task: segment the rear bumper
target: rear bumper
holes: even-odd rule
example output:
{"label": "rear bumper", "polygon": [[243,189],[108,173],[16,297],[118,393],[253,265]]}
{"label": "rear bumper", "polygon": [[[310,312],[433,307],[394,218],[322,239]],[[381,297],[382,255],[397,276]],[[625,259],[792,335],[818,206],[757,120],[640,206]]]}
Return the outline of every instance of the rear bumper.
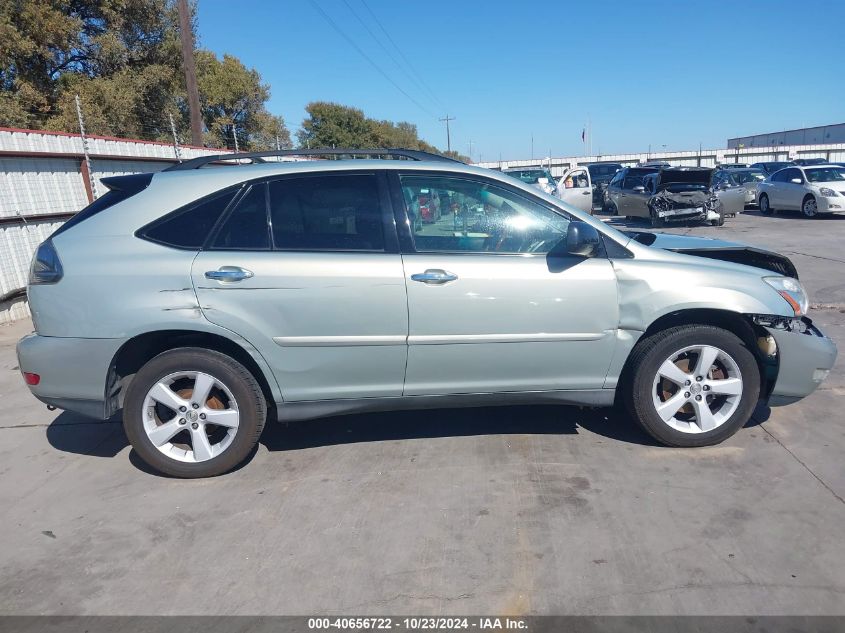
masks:
{"label": "rear bumper", "polygon": [[836,344],[808,321],[808,332],[800,333],[772,328],[766,328],[777,344],[779,363],[778,375],[769,400],[771,406],[789,404],[809,395],[823,382],[836,360],[837,352]]}
{"label": "rear bumper", "polygon": [[100,419],[107,417],[105,411],[105,391],[108,369],[115,354],[122,343],[122,339],[96,339],[41,336],[37,334],[31,334],[21,339],[17,345],[18,362],[21,372],[37,373],[40,377],[39,385],[27,385],[34,396],[48,405]]}

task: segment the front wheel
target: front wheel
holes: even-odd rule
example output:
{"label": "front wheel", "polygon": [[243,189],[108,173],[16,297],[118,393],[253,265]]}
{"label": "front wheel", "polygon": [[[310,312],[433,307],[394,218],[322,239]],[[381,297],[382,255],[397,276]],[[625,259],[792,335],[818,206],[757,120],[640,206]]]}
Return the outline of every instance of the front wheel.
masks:
{"label": "front wheel", "polygon": [[817,206],[817,202],[815,198],[811,195],[807,195],[802,203],[802,212],[806,218],[817,218],[819,214]]}
{"label": "front wheel", "polygon": [[723,226],[725,222],[725,216],[720,214],[719,218],[711,221],[711,225],[714,226]]}
{"label": "front wheel", "polygon": [[240,363],[219,352],[198,348],[180,348],[164,352],[151,360],[138,371],[128,388],[124,404],[124,429],[134,449],[146,463],[164,474],[185,478],[209,477],[225,473],[241,463],[257,443],[266,419],[266,403],[260,387],[252,374]]}
{"label": "front wheel", "polygon": [[661,228],[665,226],[665,221],[663,217],[658,216],[656,212],[652,210],[651,215],[651,226],[654,228]]}
{"label": "front wheel", "polygon": [[664,445],[679,447],[697,447],[718,444],[732,435],[749,420],[760,395],[760,375],[754,355],[742,341],[731,332],[710,325],[689,325],[671,328],[648,338],[636,347],[629,362],[631,379],[623,383],[625,401],[631,414],[648,434]]}
{"label": "front wheel", "polygon": [[759,201],[759,207],[761,214],[766,215],[772,215],[775,210],[771,208],[767,194],[761,194]]}

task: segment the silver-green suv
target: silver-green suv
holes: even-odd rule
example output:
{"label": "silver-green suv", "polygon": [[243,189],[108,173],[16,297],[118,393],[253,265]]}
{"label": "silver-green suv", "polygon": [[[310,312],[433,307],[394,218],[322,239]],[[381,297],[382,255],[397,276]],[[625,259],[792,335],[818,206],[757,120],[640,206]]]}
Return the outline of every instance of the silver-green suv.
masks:
{"label": "silver-green suv", "polygon": [[[760,398],[777,405],[807,396],[820,384],[835,361],[836,347],[806,317],[808,299],[789,259],[743,245],[649,233],[623,234],[510,176],[407,150],[311,150],[311,160],[292,161],[285,151],[195,159],[159,173],[104,179],[110,191],[59,229],[35,254],[28,293],[36,331],[18,343],[19,366],[33,394],[49,405],[105,419],[122,410],[126,433],[138,454],[159,471],[184,478],[221,474],[242,462],[256,443],[268,416],[287,421],[361,411],[539,402],[601,406],[624,402],[633,417],[659,442],[677,447],[719,443],[743,426]],[[433,223],[411,223],[408,207],[434,190],[441,202],[440,217]]]}

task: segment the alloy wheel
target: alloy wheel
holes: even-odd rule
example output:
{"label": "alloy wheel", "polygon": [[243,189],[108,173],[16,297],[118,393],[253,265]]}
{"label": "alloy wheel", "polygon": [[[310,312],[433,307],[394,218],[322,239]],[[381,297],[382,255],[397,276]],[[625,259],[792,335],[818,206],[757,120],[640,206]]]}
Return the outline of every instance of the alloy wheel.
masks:
{"label": "alloy wheel", "polygon": [[810,217],[811,218],[816,216],[818,212],[817,207],[817,203],[815,198],[807,198],[803,203],[802,207],[802,211],[806,217]]}
{"label": "alloy wheel", "polygon": [[729,420],[740,404],[743,391],[743,381],[737,362],[723,350],[709,345],[694,345],[682,349],[674,353],[661,364],[654,378],[652,389],[652,401],[658,416],[668,425],[678,431],[686,433],[702,433],[714,430]]}
{"label": "alloy wheel", "polygon": [[143,403],[142,414],[143,426],[149,440],[160,452],[177,461],[195,463],[209,460],[222,454],[231,444],[238,430],[240,418],[237,402],[228,387],[221,381],[207,373],[192,371],[171,373],[154,384],[147,393]]}

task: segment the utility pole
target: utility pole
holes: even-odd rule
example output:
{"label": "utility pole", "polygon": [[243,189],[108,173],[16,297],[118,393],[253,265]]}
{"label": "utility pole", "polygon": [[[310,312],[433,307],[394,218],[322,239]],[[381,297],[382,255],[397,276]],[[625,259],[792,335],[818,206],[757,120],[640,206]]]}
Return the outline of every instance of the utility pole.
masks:
{"label": "utility pole", "polygon": [[96,180],[92,177],[92,173],[88,142],[85,129],[80,99],[78,93],[75,97],[75,102],[83,149],[83,161],[82,165],[84,169],[83,179],[90,188],[89,202],[92,202],[98,198]]}
{"label": "utility pole", "polygon": [[472,162],[472,149],[473,143],[471,139],[469,141],[469,154],[470,162]]}
{"label": "utility pole", "polygon": [[453,117],[451,117],[447,114],[444,118],[440,118],[439,121],[446,123],[447,139],[447,151],[451,153],[450,129],[449,122],[456,119]]}
{"label": "utility pole", "polygon": [[533,162],[534,154],[534,141],[533,132],[531,135],[531,153],[530,151],[531,156],[530,157]]}
{"label": "utility pole", "polygon": [[196,146],[203,147],[202,136],[202,122],[196,75],[196,70],[194,54],[194,41],[188,5],[187,0],[178,0],[178,10],[179,16],[181,45],[190,116],[192,143]]}

